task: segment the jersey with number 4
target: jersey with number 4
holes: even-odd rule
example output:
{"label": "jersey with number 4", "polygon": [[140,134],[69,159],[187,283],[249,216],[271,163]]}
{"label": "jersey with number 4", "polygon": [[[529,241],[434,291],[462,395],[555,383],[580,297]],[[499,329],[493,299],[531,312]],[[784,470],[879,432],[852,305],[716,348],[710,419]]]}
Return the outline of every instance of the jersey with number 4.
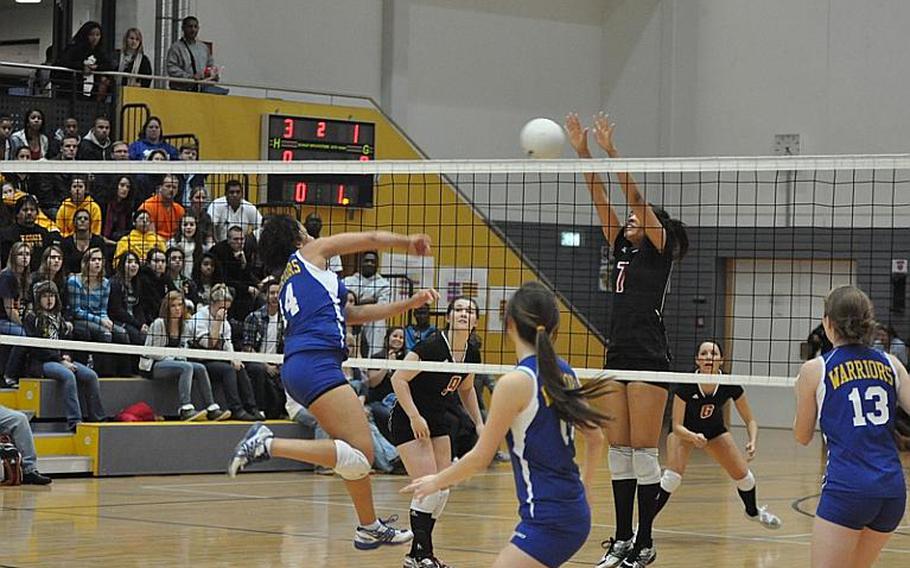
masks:
{"label": "jersey with number 4", "polygon": [[820,427],[827,444],[828,457],[823,489],[862,494],[869,497],[884,498],[902,495],[905,491],[904,475],[893,435],[895,418],[899,377],[893,364],[884,354],[861,345],[846,345],[834,349],[822,357],[823,375],[816,392]]}
{"label": "jersey with number 4", "polygon": [[290,257],[283,274],[279,298],[284,317],[286,322],[284,352],[286,357],[300,351],[337,350],[346,353],[345,344],[345,327],[343,302],[347,294],[345,286],[335,273],[307,262],[298,250]]}

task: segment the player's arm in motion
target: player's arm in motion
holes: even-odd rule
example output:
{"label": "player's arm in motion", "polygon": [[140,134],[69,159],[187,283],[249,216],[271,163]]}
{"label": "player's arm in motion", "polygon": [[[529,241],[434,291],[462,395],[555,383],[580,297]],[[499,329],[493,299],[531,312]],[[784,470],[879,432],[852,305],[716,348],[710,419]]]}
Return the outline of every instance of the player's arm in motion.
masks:
{"label": "player's arm in motion", "polygon": [[[399,404],[410,420],[412,429],[416,439],[426,439],[430,437],[430,432],[428,424],[425,418],[421,416],[411,394],[410,383],[420,372],[419,370],[411,370],[397,369],[391,377],[391,384],[397,398]],[[404,361],[416,362],[421,360],[418,354],[412,351],[405,356]]]}
{"label": "player's arm in motion", "polygon": [[807,445],[813,440],[818,414],[818,408],[815,394],[822,376],[823,364],[818,357],[802,364],[797,379],[795,387],[796,395],[796,413],[793,426],[793,431],[796,441],[803,445]]}

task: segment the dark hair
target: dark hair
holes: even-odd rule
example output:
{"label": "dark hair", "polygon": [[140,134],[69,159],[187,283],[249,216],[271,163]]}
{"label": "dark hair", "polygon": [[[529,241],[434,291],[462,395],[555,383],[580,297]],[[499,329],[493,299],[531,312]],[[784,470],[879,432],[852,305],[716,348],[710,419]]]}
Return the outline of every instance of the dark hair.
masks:
{"label": "dark hair", "polygon": [[850,285],[835,287],[826,297],[824,301],[824,315],[828,317],[831,325],[844,340],[852,344],[868,344],[871,340],[877,324],[875,320],[873,304],[866,294],[860,289]]}
{"label": "dark hair", "polygon": [[229,188],[236,187],[241,189],[241,192],[243,192],[243,184],[237,179],[230,179],[225,182],[225,195]]}
{"label": "dark hair", "polygon": [[184,17],[182,21],[181,22],[181,27],[185,26],[187,24],[192,21],[196,22],[198,25],[199,21],[198,18],[194,16],[190,15],[185,17]]}
{"label": "dark hair", "polygon": [[695,356],[697,357],[699,353],[701,346],[705,343],[710,343],[716,346],[721,357],[724,357],[724,353],[722,345],[719,341],[713,338],[707,338],[700,341],[696,344],[695,351]]}
{"label": "dark hair", "polygon": [[37,210],[39,207],[39,201],[34,195],[30,194],[25,194],[18,199],[15,203],[14,209],[14,213],[17,215],[26,204],[32,204]]}
{"label": "dark hair", "polygon": [[[383,342],[383,348],[387,350],[390,348],[389,341],[391,336],[394,332],[399,330],[405,333],[405,328],[399,325],[395,325],[389,327],[386,332]],[[400,351],[407,351],[404,342]]]}
{"label": "dark hair", "polygon": [[506,321],[512,322],[520,338],[536,348],[538,375],[545,395],[558,417],[567,423],[576,424],[591,428],[602,426],[609,421],[610,417],[589,405],[587,400],[603,396],[611,390],[605,377],[598,377],[581,386],[576,377],[564,373],[560,366],[551,338],[558,331],[560,315],[554,294],[539,282],[527,282],[516,292],[506,306]]}
{"label": "dark hair", "polygon": [[41,126],[38,132],[40,134],[44,133],[47,126],[46,116],[44,112],[39,108],[34,107],[27,110],[27,111],[23,116],[23,129],[27,136],[29,130],[28,126],[30,116],[34,113],[38,113],[41,117],[42,121]]}
{"label": "dark hair", "polygon": [[194,282],[201,287],[203,283],[202,279],[201,268],[203,261],[207,259],[211,260],[213,265],[212,284],[218,283],[220,281],[219,268],[217,258],[209,252],[204,252],[199,258],[198,262],[194,260],[194,263],[192,271],[192,278]]}
{"label": "dark hair", "polygon": [[146,258],[146,264],[150,264],[155,254],[159,253],[165,256],[165,262],[167,262],[167,255],[161,249],[156,247],[152,247],[147,251]]}
{"label": "dark hair", "polygon": [[274,276],[266,276],[260,283],[258,288],[263,295],[267,295],[270,287],[275,285],[280,286],[281,284],[280,280]]}
{"label": "dark hair", "polygon": [[149,125],[152,121],[158,122],[161,132],[161,136],[164,136],[163,124],[160,118],[151,114],[146,120],[143,124],[140,132],[139,139],[144,139],[146,135],[146,130]]}
{"label": "dark hair", "polygon": [[199,220],[195,213],[188,209],[184,214],[180,221],[180,230],[178,230],[174,237],[174,243],[182,243],[187,241],[183,233],[182,226],[184,221],[189,218],[196,222],[197,228],[195,233],[192,238],[194,245],[192,257],[194,263],[199,261],[204,251],[204,235],[199,226]]}
{"label": "dark hair", "polygon": [[102,28],[101,24],[95,21],[86,21],[79,29],[73,37],[73,45],[80,48],[88,48],[89,46],[88,36],[92,30],[97,29],[102,32]]}
{"label": "dark hair", "polygon": [[78,143],[81,139],[79,135],[75,134],[67,134],[63,136],[61,141],[72,140],[76,140],[78,145]]}
{"label": "dark hair", "polygon": [[296,251],[301,242],[301,229],[298,221],[286,215],[275,215],[264,223],[260,232],[259,243],[260,258],[267,274],[278,275],[282,274],[290,256]]}
{"label": "dark hair", "polygon": [[673,259],[678,260],[682,259],[687,253],[689,246],[689,241],[685,223],[677,219],[671,217],[667,211],[657,206],[651,205],[651,207],[664,229],[672,239],[674,244]]}
{"label": "dark hair", "polygon": [[134,211],[132,215],[132,219],[135,225],[136,218],[137,219],[141,214],[145,214],[147,215],[151,218],[151,214],[147,209],[143,208],[140,208],[135,211]]}
{"label": "dark hair", "polygon": [[107,115],[99,115],[94,118],[93,122],[93,126],[97,125],[98,121],[104,121],[110,123],[111,122]]}
{"label": "dark hair", "polygon": [[[170,160],[170,156],[167,151],[161,148],[157,148],[150,151],[146,157],[146,161],[152,161],[153,156],[159,154],[163,156],[167,162]],[[159,179],[163,179],[163,176],[159,176],[158,180]],[[160,181],[159,183],[156,185],[160,185]],[[168,173],[164,175],[169,175]]]}
{"label": "dark hair", "polygon": [[[131,256],[135,259],[137,263],[141,265],[141,260],[138,254],[132,251],[128,250],[126,252],[122,253],[114,259],[114,264],[116,272],[115,278],[119,279],[123,285],[132,288],[134,281],[129,278],[126,273],[126,261]],[[138,271],[137,275],[132,278],[138,279]]]}
{"label": "dark hair", "polygon": [[170,257],[173,252],[178,252],[182,255],[185,261],[186,256],[185,251],[181,248],[174,246],[170,246],[165,252],[166,260],[169,262]]}
{"label": "dark hair", "polygon": [[40,317],[42,313],[46,313],[41,305],[41,298],[46,295],[53,295],[55,299],[54,307],[51,312],[53,316],[59,316],[62,310],[62,304],[58,286],[52,280],[44,280],[35,284],[33,289],[34,305],[34,313]]}
{"label": "dark hair", "polygon": [[90,175],[82,173],[74,173],[69,176],[69,187],[72,188],[73,183],[77,180],[82,181],[85,186],[87,194],[89,192],[90,180]]}
{"label": "dark hair", "polygon": [[181,153],[185,150],[194,150],[198,152],[198,147],[195,143],[191,142],[181,144],[178,149],[178,152],[182,152]]}
{"label": "dark hair", "polygon": [[[446,318],[448,319],[451,315],[454,309],[456,302],[460,300],[466,300],[470,302],[473,306],[476,316],[479,317],[479,306],[476,300],[470,296],[464,295],[458,295],[453,298],[449,303],[446,310]],[[447,330],[450,328],[450,324],[446,323],[445,329]],[[420,307],[428,307],[428,304],[423,304],[425,305]]]}
{"label": "dark hair", "polygon": [[0,122],[6,121],[10,122],[14,122],[10,114],[6,113],[0,113]]}
{"label": "dark hair", "polygon": [[[42,254],[41,260],[38,269],[35,273],[36,277],[35,279],[39,281],[50,280],[54,281],[58,288],[65,290],[66,274],[66,268],[63,262],[63,251],[60,245],[55,243],[47,246]],[[48,271],[48,265],[49,257],[54,251],[61,256],[61,266],[55,275],[51,278]]]}

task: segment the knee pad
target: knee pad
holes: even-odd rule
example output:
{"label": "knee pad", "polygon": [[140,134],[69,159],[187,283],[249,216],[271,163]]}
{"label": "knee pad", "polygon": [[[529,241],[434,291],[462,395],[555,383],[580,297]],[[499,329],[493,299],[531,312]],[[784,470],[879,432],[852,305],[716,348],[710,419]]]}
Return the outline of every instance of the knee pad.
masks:
{"label": "knee pad", "polygon": [[660,484],[661,488],[668,493],[672,493],[680,486],[682,479],[682,475],[672,470],[668,469],[664,471]]}
{"label": "knee pad", "polygon": [[359,450],[353,447],[343,440],[334,440],[336,451],[336,462],[334,469],[337,474],[344,479],[352,481],[361,479],[369,475],[371,468],[371,464],[364,454]]}
{"label": "knee pad", "polygon": [[410,505],[410,509],[427,514],[432,514],[437,507],[441,498],[441,490],[419,499],[417,498],[412,498]]}
{"label": "knee pad", "polygon": [[432,519],[438,519],[441,515],[446,505],[450,493],[450,489],[445,489],[438,492],[439,498],[437,504],[432,513]]}
{"label": "knee pad", "polygon": [[661,471],[658,456],[658,448],[634,448],[632,454],[632,463],[635,477],[640,485],[650,485],[659,483],[661,479]]}
{"label": "knee pad", "polygon": [[623,446],[611,446],[608,452],[608,461],[612,480],[616,481],[623,480],[635,479],[636,477],[633,465],[633,452],[632,448]]}
{"label": "knee pad", "polygon": [[755,479],[750,469],[742,479],[736,480],[736,485],[738,490],[745,492],[750,491],[755,488]]}

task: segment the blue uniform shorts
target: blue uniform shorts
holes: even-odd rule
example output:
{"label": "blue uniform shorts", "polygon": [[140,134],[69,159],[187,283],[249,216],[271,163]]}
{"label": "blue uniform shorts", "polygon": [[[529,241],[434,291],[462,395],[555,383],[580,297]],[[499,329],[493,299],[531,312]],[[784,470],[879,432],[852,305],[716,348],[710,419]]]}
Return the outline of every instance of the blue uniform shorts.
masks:
{"label": "blue uniform shorts", "polygon": [[284,387],[294,400],[308,408],[314,401],[327,392],[339,386],[348,384],[342,370],[341,365],[345,358],[344,354],[339,350],[325,350],[323,351],[301,351],[288,356],[281,368],[281,376]]}
{"label": "blue uniform shorts", "polygon": [[516,527],[510,542],[531,557],[548,567],[553,568],[563,565],[583,546],[587,539],[591,528],[590,511],[586,516],[580,514],[570,522],[559,523],[553,522],[542,523],[531,520],[522,520]]}
{"label": "blue uniform shorts", "polygon": [[899,525],[905,510],[906,492],[898,497],[884,498],[871,498],[867,496],[839,491],[823,491],[816,512],[817,516],[829,522],[855,530],[860,530],[867,528],[878,532],[887,533],[893,532]]}

